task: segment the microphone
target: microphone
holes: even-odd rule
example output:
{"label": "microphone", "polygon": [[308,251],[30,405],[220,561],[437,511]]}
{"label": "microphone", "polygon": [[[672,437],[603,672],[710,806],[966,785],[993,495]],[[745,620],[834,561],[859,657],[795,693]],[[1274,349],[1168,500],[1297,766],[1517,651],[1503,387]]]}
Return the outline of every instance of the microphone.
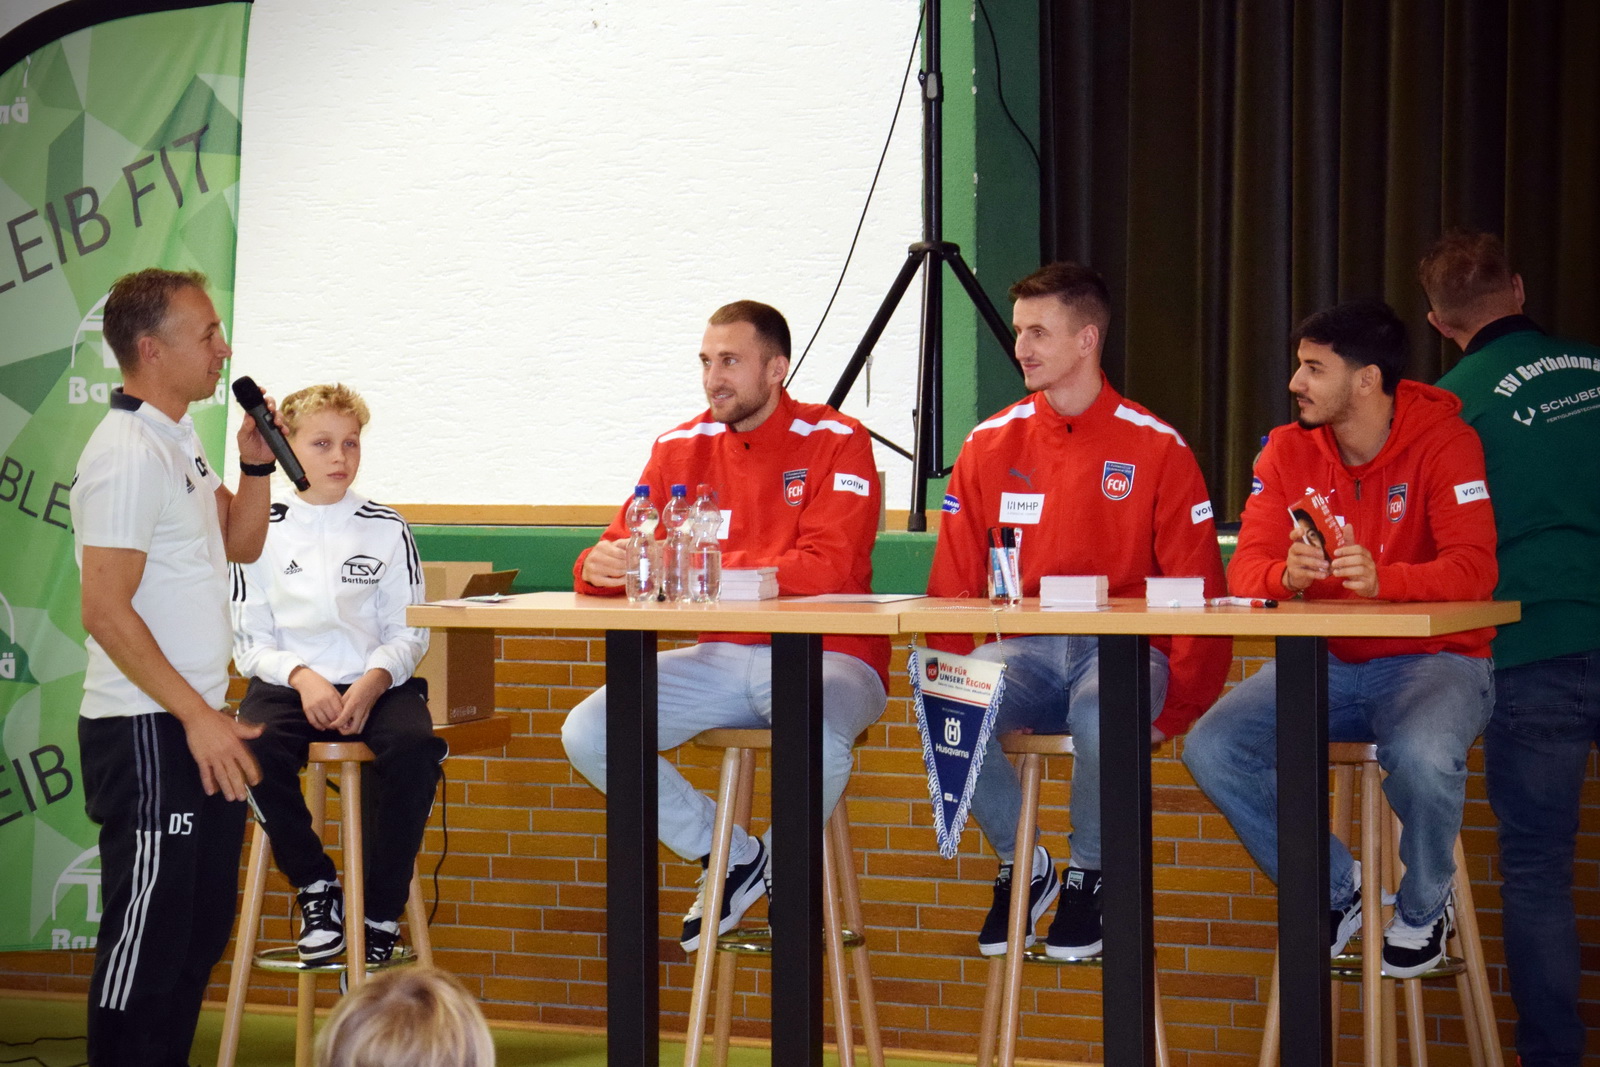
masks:
{"label": "microphone", "polygon": [[252,378],[245,376],[234,381],[231,388],[236,399],[247,415],[254,419],[259,432],[270,448],[285,474],[299,491],[309,489],[309,480],[286,438],[274,422],[262,392]]}

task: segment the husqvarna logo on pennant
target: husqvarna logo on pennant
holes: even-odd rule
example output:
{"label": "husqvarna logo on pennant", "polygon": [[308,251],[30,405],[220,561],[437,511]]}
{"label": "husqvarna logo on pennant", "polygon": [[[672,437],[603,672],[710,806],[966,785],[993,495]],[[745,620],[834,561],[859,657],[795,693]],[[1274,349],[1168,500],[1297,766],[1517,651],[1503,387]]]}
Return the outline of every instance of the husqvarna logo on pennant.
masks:
{"label": "husqvarna logo on pennant", "polygon": [[1122,500],[1131,493],[1136,469],[1134,464],[1105,461],[1103,468],[1102,483],[1102,491],[1107,498],[1113,500]]}
{"label": "husqvarna logo on pennant", "polygon": [[961,740],[961,724],[959,719],[954,717],[947,717],[944,722],[944,739],[946,744],[953,746],[959,745]]}
{"label": "husqvarna logo on pennant", "polygon": [[791,506],[798,506],[804,498],[807,469],[800,469],[783,472],[783,492],[785,501]]}
{"label": "husqvarna logo on pennant", "polygon": [[341,567],[341,582],[353,584],[377,584],[385,566],[383,562],[372,557],[364,555],[357,555],[345,560]]}
{"label": "husqvarna logo on pennant", "polygon": [[1391,523],[1399,523],[1405,514],[1408,489],[1408,482],[1388,487],[1386,508],[1388,518]]}

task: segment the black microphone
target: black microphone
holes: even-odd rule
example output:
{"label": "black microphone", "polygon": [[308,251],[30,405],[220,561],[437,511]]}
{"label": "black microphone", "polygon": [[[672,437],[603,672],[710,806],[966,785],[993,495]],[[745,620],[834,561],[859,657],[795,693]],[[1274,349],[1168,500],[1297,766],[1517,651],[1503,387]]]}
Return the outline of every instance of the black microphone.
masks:
{"label": "black microphone", "polygon": [[270,448],[285,474],[298,490],[308,490],[310,482],[287,440],[274,422],[262,392],[252,378],[245,375],[232,383],[232,391],[237,401],[248,415],[254,419],[259,432]]}

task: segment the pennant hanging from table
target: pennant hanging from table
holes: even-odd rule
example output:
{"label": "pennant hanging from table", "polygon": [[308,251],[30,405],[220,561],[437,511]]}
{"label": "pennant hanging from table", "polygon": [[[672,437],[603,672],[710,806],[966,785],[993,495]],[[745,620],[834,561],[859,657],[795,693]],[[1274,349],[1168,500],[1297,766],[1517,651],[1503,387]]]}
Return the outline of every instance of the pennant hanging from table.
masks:
{"label": "pennant hanging from table", "polygon": [[909,663],[916,720],[920,732],[939,851],[947,859],[955,856],[968,815],[970,802],[1004,688],[1004,664],[912,646]]}

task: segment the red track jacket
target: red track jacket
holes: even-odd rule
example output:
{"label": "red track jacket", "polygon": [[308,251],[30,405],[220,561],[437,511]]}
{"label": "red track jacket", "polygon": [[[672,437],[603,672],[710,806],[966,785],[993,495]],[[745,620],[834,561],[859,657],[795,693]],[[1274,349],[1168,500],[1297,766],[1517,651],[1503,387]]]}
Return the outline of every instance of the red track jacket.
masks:
{"label": "red track jacket", "polygon": [[[692,497],[699,482],[716,488],[728,532],[723,544],[724,569],[775,566],[782,595],[871,592],[871,555],[878,523],[880,492],[868,434],[857,421],[821,404],[799,404],[784,391],[775,412],[756,429],[742,434],[704,413],[658,438],[637,484],[650,484],[653,501],[663,507],[673,483],[687,484]],[[873,667],[888,686],[889,639],[882,637],[827,635],[823,648],[852,655]],[[751,645],[771,643],[768,634],[701,633],[698,639]],[[594,587],[581,578],[586,549],[573,565],[576,592],[619,596],[623,589]],[[604,539],[627,539],[626,500],[603,535]]]}
{"label": "red track jacket", "polygon": [[[1229,567],[1229,583],[1234,595],[1278,598],[1292,595],[1282,583],[1293,523],[1287,507],[1313,490],[1323,493],[1338,520],[1353,529],[1355,541],[1370,550],[1377,564],[1379,600],[1394,602],[1490,600],[1497,580],[1495,524],[1486,484],[1483,453],[1477,434],[1458,416],[1462,402],[1451,393],[1419,382],[1400,381],[1390,435],[1375,459],[1357,468],[1345,467],[1330,427],[1306,430],[1293,423],[1274,430],[1256,463],[1252,491],[1243,514],[1239,543]],[[1380,657],[1449,651],[1477,657],[1489,657],[1493,627],[1425,639],[1328,639],[1328,650],[1342,662],[1359,663]],[[1315,582],[1303,595],[1309,599],[1356,599],[1339,579],[1331,577]]]}
{"label": "red track jacket", "polygon": [[[949,482],[928,590],[934,596],[986,596],[988,527],[1015,524],[1024,530],[1020,555],[1025,596],[1037,596],[1042,575],[1107,575],[1110,596],[1143,598],[1149,576],[1203,576],[1208,596],[1223,595],[1224,580],[1209,496],[1196,461],[1180,434],[1139,405],[1124,399],[1103,379],[1099,396],[1081,416],[1059,416],[1043,394],[1033,394],[977,426],[966,440]],[[1155,637],[1151,643],[1169,656],[1171,672],[1165,704],[1156,725],[1170,737],[1182,732],[1212,704],[1224,685],[1233,652],[1229,638]],[[963,634],[929,638],[936,647],[957,652],[969,651],[973,642]]]}

